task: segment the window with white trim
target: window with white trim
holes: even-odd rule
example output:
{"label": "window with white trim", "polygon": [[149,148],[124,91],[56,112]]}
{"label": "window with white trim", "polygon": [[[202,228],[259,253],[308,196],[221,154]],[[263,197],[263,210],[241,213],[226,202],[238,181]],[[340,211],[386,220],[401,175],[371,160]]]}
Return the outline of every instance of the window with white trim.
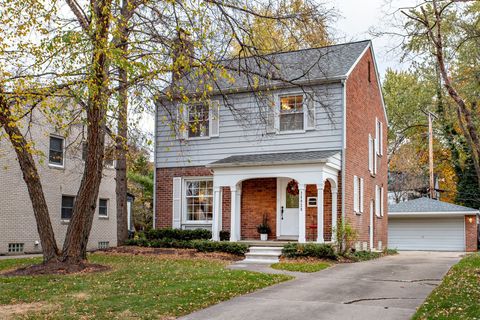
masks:
{"label": "window with white trim", "polygon": [[354,212],[358,214],[359,214],[363,213],[364,201],[364,179],[360,177],[356,176],[354,176],[354,194],[353,192],[354,198]]}
{"label": "window with white trim", "polygon": [[199,221],[208,222],[212,220],[213,212],[213,180],[201,179],[196,180],[185,180],[185,199],[186,221]]}
{"label": "window with white trim", "polygon": [[281,96],[280,99],[279,123],[280,127],[279,126],[280,131],[295,131],[304,130],[304,95],[293,95],[291,96]]}
{"label": "window with white trim", "polygon": [[49,164],[51,164],[57,166],[63,166],[64,162],[64,138],[56,136],[50,136],[49,147]]}
{"label": "window with white trim", "polygon": [[192,105],[188,106],[188,138],[206,137],[210,136],[209,135],[209,107],[205,104],[198,104],[196,105]]}
{"label": "window with white trim", "polygon": [[99,199],[99,217],[108,217],[108,199]]}
{"label": "window with white trim", "polygon": [[61,212],[61,219],[64,220],[70,220],[73,212],[75,197],[62,195]]}

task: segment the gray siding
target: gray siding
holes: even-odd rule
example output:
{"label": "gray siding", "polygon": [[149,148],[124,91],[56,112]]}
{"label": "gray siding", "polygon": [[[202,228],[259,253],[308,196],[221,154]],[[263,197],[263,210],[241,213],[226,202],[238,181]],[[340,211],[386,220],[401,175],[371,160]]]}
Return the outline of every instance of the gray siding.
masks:
{"label": "gray siding", "polygon": [[[342,95],[343,89],[341,83],[335,83],[315,86],[304,90],[315,92],[316,129],[307,132],[267,134],[265,121],[266,115],[252,93],[239,93],[230,97],[235,109],[233,114],[220,99],[220,132],[219,137],[183,141],[176,139],[165,119],[167,118],[160,107],[158,111],[156,160],[158,167],[176,167],[205,165],[232,155],[241,154],[300,151],[319,150],[340,150],[342,146]],[[274,95],[294,93],[300,93],[300,89],[292,88],[270,92]]]}

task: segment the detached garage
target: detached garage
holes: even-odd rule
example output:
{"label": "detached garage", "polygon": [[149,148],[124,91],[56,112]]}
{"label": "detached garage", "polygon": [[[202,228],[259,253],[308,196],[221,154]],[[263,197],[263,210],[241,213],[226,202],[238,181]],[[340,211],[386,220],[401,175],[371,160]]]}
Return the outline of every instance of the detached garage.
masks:
{"label": "detached garage", "polygon": [[478,219],[479,211],[474,209],[427,198],[421,198],[412,200],[389,206],[388,215],[388,239],[390,248],[395,248],[399,250],[421,250],[444,251],[477,251],[478,227]]}

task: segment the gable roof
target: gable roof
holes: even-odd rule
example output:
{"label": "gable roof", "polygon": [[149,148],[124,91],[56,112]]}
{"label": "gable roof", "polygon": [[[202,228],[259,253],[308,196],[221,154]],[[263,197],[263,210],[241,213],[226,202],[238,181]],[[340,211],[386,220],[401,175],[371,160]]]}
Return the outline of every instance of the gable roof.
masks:
{"label": "gable roof", "polygon": [[474,214],[479,212],[479,210],[445,202],[424,197],[416,199],[407,201],[396,204],[392,204],[388,206],[389,213],[394,215],[399,216],[403,214],[409,214],[442,213],[446,214],[453,213],[470,213]]}
{"label": "gable roof", "polygon": [[238,91],[247,90],[253,86],[253,78],[257,76],[258,87],[267,86],[278,86],[308,84],[316,82],[338,81],[346,78],[366,50],[371,44],[370,40],[352,42],[322,47],[275,53],[259,56],[227,60],[220,62],[235,80],[229,81],[218,74],[215,83],[206,81],[205,75],[199,75],[193,70],[181,79],[180,83],[186,91],[193,92],[200,86],[212,85],[215,91],[233,90]]}
{"label": "gable roof", "polygon": [[317,163],[327,162],[329,158],[340,152],[339,150],[334,150],[330,151],[316,151],[300,152],[278,153],[255,154],[235,155],[211,163],[206,167],[236,167],[241,166],[262,165],[285,164],[294,164]]}

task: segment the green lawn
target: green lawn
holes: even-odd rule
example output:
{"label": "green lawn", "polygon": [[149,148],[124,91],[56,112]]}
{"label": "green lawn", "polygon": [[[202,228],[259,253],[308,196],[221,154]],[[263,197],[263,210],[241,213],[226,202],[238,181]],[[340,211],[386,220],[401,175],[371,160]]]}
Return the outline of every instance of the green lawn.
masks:
{"label": "green lawn", "polygon": [[444,279],[440,286],[435,289],[416,313],[413,319],[480,319],[480,254],[473,254],[464,258],[452,268]]}
{"label": "green lawn", "polygon": [[271,265],[272,268],[282,270],[301,272],[310,273],[319,271],[327,268],[331,265],[327,262],[309,261],[281,261],[283,262],[276,263]]}
{"label": "green lawn", "polygon": [[[112,270],[108,272],[59,276],[16,277],[10,278],[0,277],[0,319],[2,309],[11,304],[41,302],[45,307],[43,311],[21,315],[22,319],[139,319],[158,319],[186,314],[209,305],[292,278],[284,275],[273,275],[225,269],[225,262],[219,260],[193,259],[174,259],[149,256],[91,254],[89,258],[90,262],[112,266]],[[0,260],[0,271],[41,261],[32,259]]]}

